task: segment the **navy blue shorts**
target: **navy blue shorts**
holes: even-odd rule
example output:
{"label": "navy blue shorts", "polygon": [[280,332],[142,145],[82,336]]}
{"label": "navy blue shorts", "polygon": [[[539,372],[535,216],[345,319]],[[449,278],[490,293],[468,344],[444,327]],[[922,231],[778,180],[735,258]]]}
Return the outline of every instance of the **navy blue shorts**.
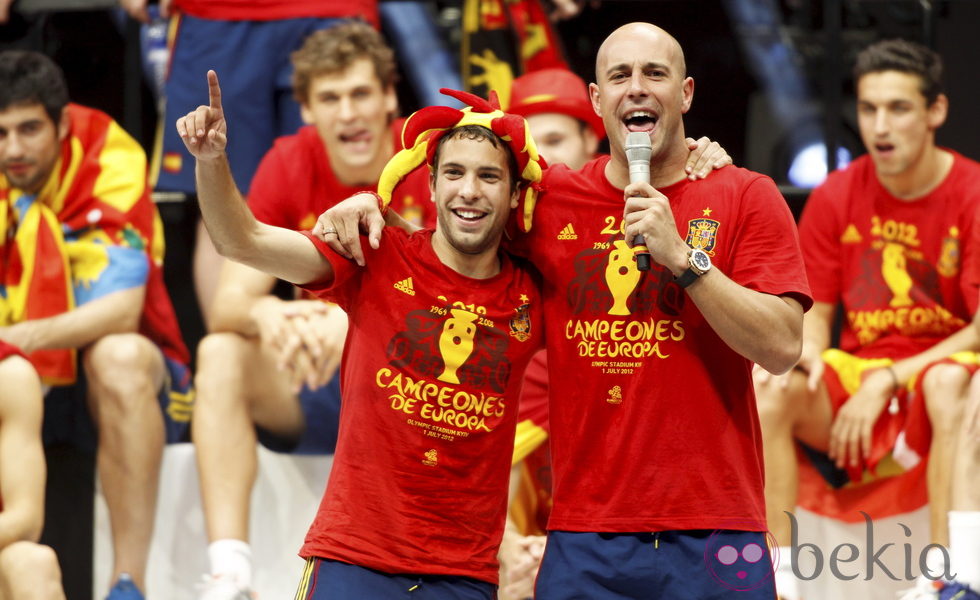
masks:
{"label": "navy blue shorts", "polygon": [[195,192],[194,159],[186,150],[176,131],[176,120],[199,106],[208,104],[207,70],[217,71],[222,91],[224,113],[229,124],[228,156],[236,183],[243,194],[247,194],[252,177],[261,159],[277,137],[294,133],[302,124],[298,106],[292,98],[290,53],[299,48],[310,33],[336,24],[340,20],[325,18],[303,18],[263,21],[227,21],[202,19],[182,14],[176,24],[169,72],[165,84],[165,110],[161,128],[162,140],[156,143],[151,168],[151,182],[156,190],[190,193]]}
{"label": "navy blue shorts", "polygon": [[588,533],[557,531],[549,532],[547,544],[536,584],[535,600],[631,600],[636,599],[691,600],[770,600],[776,599],[772,565],[765,532],[693,530],[650,533]]}
{"label": "navy blue shorts", "polygon": [[339,370],[329,383],[321,388],[313,389],[304,386],[299,395],[300,402],[305,421],[305,428],[299,439],[289,439],[257,427],[258,439],[263,446],[275,452],[308,455],[334,454],[338,433],[341,396]]}
{"label": "navy blue shorts", "polygon": [[496,598],[496,586],[484,581],[458,576],[410,575],[394,575],[338,561],[310,557],[307,562],[294,600],[396,600],[400,599],[415,600],[492,600]]}

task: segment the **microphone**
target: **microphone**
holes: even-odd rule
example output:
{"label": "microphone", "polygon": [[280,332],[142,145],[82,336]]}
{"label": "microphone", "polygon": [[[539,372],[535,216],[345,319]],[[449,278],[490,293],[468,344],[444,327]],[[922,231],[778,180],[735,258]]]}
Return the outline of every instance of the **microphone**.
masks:
{"label": "microphone", "polygon": [[[652,148],[648,133],[642,132],[630,132],[627,137],[625,147],[626,156],[628,161],[630,183],[642,182],[650,183],[650,161],[652,153]],[[637,235],[632,240],[633,250],[637,263],[637,269],[641,271],[648,271],[650,267],[650,255],[643,236]]]}

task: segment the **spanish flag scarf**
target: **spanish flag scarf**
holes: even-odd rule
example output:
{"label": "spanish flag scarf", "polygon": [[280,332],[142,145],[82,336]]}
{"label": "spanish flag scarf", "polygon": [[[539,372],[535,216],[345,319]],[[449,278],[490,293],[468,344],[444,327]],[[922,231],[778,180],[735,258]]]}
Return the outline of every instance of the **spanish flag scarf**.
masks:
{"label": "spanish flag scarf", "polygon": [[[35,198],[9,187],[4,177],[0,176],[0,249],[2,281],[6,297],[0,297],[0,326],[8,326],[24,321],[50,317],[72,310],[75,305],[66,242],[56,213],[52,208],[57,202],[57,181],[65,170],[60,158],[54,172],[40,193]],[[33,351],[29,358],[45,382],[54,385],[72,383],[75,379],[75,351],[71,349]]]}
{"label": "spanish flag scarf", "polygon": [[[110,264],[108,248],[117,244],[146,251],[152,270],[161,263],[163,251],[162,228],[146,188],[146,160],[141,148],[107,114],[71,103],[68,107],[70,125],[54,169],[40,192],[35,197],[13,187],[0,173],[0,327],[55,316],[76,308],[75,285],[87,285],[97,280]],[[73,383],[76,375],[76,358],[74,349],[35,351],[28,356],[47,385],[65,385]],[[178,339],[175,349],[183,349]]]}

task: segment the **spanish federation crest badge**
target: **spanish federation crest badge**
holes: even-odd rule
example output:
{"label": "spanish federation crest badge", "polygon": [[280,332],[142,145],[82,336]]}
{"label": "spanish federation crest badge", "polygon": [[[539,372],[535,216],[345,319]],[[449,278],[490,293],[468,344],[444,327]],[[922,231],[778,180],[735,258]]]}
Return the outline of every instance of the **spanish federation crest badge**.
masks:
{"label": "spanish federation crest badge", "polygon": [[714,255],[713,249],[715,245],[717,233],[720,224],[717,220],[705,218],[688,220],[688,230],[686,242],[691,248],[702,250],[710,255]]}
{"label": "spanish federation crest badge", "polygon": [[509,320],[510,335],[514,337],[521,342],[525,342],[530,338],[531,332],[531,321],[528,313],[529,307],[529,301],[526,295],[522,294],[521,297],[522,304],[514,310],[516,314]]}
{"label": "spanish federation crest badge", "polygon": [[958,230],[954,227],[950,231],[948,236],[943,239],[940,256],[937,265],[937,269],[941,276],[949,278],[954,276],[959,272],[960,254],[960,245],[958,237]]}

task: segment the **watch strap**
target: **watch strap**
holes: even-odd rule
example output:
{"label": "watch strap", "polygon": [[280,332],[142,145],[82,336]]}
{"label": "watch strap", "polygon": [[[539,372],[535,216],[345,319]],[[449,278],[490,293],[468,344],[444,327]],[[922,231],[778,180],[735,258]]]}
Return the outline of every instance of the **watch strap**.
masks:
{"label": "watch strap", "polygon": [[675,283],[682,288],[686,288],[699,278],[700,274],[690,267],[675,279]]}

